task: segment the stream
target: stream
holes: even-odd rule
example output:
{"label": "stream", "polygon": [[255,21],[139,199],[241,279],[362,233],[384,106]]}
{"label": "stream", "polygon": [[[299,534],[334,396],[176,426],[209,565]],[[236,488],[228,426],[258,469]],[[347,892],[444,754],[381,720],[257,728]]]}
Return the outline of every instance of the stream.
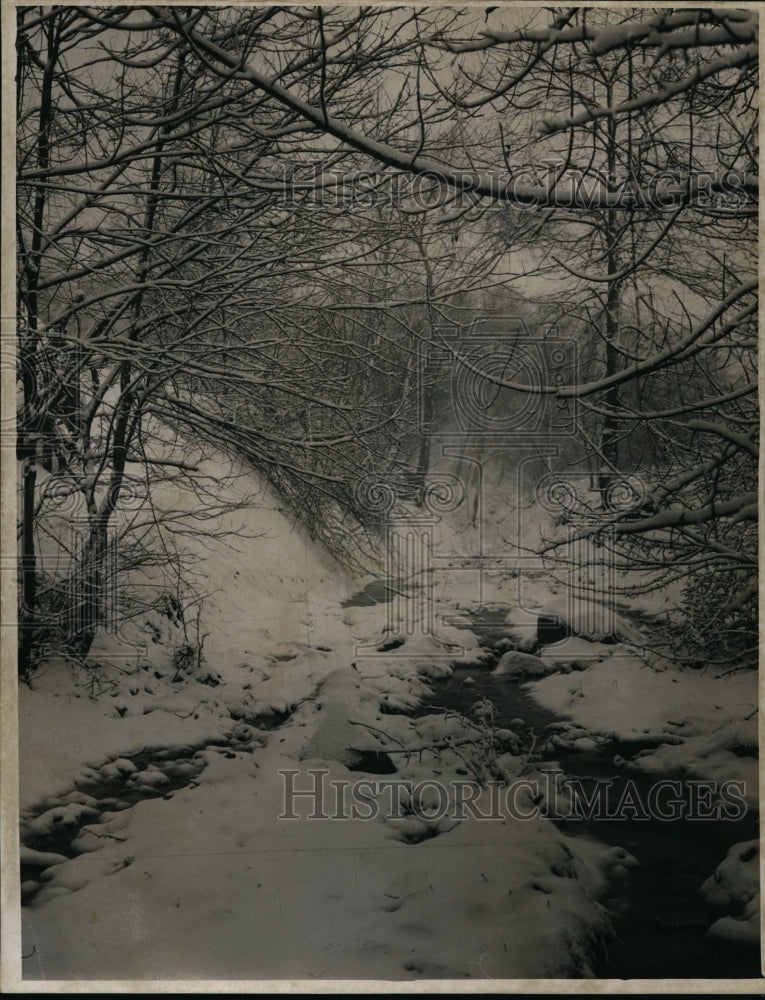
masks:
{"label": "stream", "polygon": [[28,811],[22,818],[20,833],[21,845],[38,854],[20,862],[21,905],[29,905],[47,882],[46,871],[54,867],[56,862],[45,855],[57,855],[64,859],[72,859],[88,851],[87,836],[100,836],[90,827],[98,827],[106,815],[127,810],[144,800],[160,798],[169,799],[179,790],[193,785],[206,764],[205,752],[216,752],[232,757],[249,747],[249,741],[232,739],[229,744],[206,744],[159,748],[148,748],[106,762],[102,770],[78,781],[78,788],[62,798],[47,799]]}
{"label": "stream", "polygon": [[[605,901],[615,933],[595,971],[600,978],[759,978],[761,974],[758,949],[719,943],[705,936],[716,915],[708,912],[698,891],[734,844],[758,838],[758,814],[751,809],[742,819],[717,821],[614,818],[553,819],[568,836],[589,838],[626,849],[640,863],[618,886],[618,893]],[[631,781],[643,801],[656,778],[624,766],[624,758],[639,752],[640,743],[590,742],[584,750],[567,747],[548,738],[567,723],[535,703],[523,683],[490,673],[500,655],[494,647],[503,636],[504,611],[495,608],[475,617],[471,629],[495,662],[486,664],[456,665],[450,678],[432,682],[432,694],[415,714],[426,714],[437,706],[471,716],[474,704],[486,698],[494,705],[494,726],[512,729],[511,720],[523,719],[527,733],[533,731],[538,741],[541,767],[552,762],[569,777],[581,780],[583,787],[597,779],[611,779],[616,802],[625,783]],[[22,843],[28,848],[72,858],[84,850],[78,839],[106,813],[127,809],[144,798],[168,797],[193,782],[205,765],[203,750],[213,750],[232,756],[249,745],[246,741],[226,746],[191,746],[160,750],[145,749],[129,758],[129,769],[119,775],[113,771],[55,804],[62,810],[61,820],[34,828],[40,818],[50,814],[54,803],[47,801],[27,815],[22,826]],[[46,882],[43,858],[22,865],[22,903],[29,904]],[[346,604],[391,600],[391,580],[353,596]],[[540,620],[538,638],[541,644],[561,639],[560,626],[554,621]],[[385,774],[392,770],[371,759],[361,761],[357,769]],[[82,816],[65,821],[63,810],[73,802],[85,807]],[[283,718],[257,721],[260,729],[277,729]],[[688,775],[666,774],[662,778],[680,780]],[[148,774],[154,783],[135,780]]]}
{"label": "stream", "polygon": [[[600,978],[759,978],[761,974],[758,950],[726,946],[705,936],[714,919],[699,894],[700,886],[714,871],[733,844],[758,838],[758,815],[750,810],[743,819],[708,821],[692,820],[586,819],[554,820],[568,836],[586,836],[608,845],[624,847],[640,863],[619,886],[619,894],[604,903],[611,914],[616,937],[608,945],[608,955],[596,970]],[[536,704],[521,684],[503,677],[490,677],[490,667],[457,665],[450,679],[434,682],[430,705],[453,709],[469,717],[474,703],[486,697],[495,705],[495,726],[508,727],[512,719],[522,718],[538,737],[559,727],[561,720]],[[642,803],[656,778],[613,763],[615,753],[628,754],[623,745],[612,743],[583,751],[554,746],[542,751],[542,761],[556,762],[569,777],[581,779],[586,789],[588,780],[611,778],[615,802],[628,779],[639,792]],[[688,776],[670,774],[661,777],[678,779]],[[631,746],[629,753],[637,753],[639,746]]]}

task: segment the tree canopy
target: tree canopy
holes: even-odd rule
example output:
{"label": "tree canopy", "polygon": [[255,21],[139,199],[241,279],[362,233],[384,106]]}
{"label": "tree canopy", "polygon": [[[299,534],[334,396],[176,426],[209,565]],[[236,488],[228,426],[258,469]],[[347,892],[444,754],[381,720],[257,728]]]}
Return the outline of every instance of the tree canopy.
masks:
{"label": "tree canopy", "polygon": [[[168,6],[19,8],[17,113],[19,458],[22,464],[21,569],[22,670],[28,670],[44,619],[40,532],[47,512],[39,481],[43,468],[79,498],[82,527],[71,567],[85,592],[66,641],[86,653],[99,617],[107,540],[132,476],[143,482],[148,498],[169,475],[194,489],[201,442],[231,450],[262,471],[302,519],[330,545],[351,549],[357,527],[374,533],[376,522],[355,500],[357,483],[370,474],[394,480],[428,473],[419,420],[423,345],[439,343],[438,326],[502,288],[577,336],[581,362],[565,379],[532,384],[484,371],[501,388],[578,407],[580,443],[598,469],[601,503],[576,510],[579,536],[599,538],[624,564],[646,569],[657,583],[684,579],[697,646],[725,633],[719,652],[750,650],[755,625],[758,422],[756,364],[757,16],[735,8],[306,7]],[[168,427],[185,443],[182,457],[161,449]],[[711,594],[716,625],[703,617]]]}

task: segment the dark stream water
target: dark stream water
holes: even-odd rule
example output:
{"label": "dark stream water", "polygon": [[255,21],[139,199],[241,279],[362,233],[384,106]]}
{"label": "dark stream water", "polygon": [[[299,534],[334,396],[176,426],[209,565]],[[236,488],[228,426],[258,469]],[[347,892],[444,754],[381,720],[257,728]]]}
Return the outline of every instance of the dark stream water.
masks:
{"label": "dark stream water", "polygon": [[[583,836],[626,849],[640,864],[619,884],[618,894],[605,901],[616,933],[596,971],[600,978],[758,978],[762,975],[759,951],[755,948],[724,944],[705,936],[716,915],[708,911],[700,894],[700,886],[712,874],[734,844],[759,838],[759,819],[751,809],[742,818],[711,821],[685,817],[670,821],[621,816],[553,820],[570,836]],[[498,606],[474,612],[471,628],[483,648],[494,655],[489,666],[455,665],[452,677],[433,683],[433,696],[419,709],[423,714],[436,706],[454,710],[470,718],[474,704],[486,698],[493,703],[495,728],[512,728],[511,720],[523,719],[527,736],[533,732],[541,749],[539,767],[552,762],[591,795],[596,782],[610,781],[608,802],[619,803],[628,781],[642,804],[657,779],[613,761],[617,754],[627,759],[641,750],[639,741],[626,746],[615,741],[584,751],[551,744],[546,738],[565,721],[537,705],[519,682],[489,675],[499,656],[494,647],[506,636],[504,607]],[[344,607],[387,602],[399,581],[379,580],[347,600]],[[540,646],[558,642],[569,634],[558,619],[539,616],[536,637]],[[662,774],[661,779],[680,781],[681,817],[690,812],[688,775]]]}
{"label": "dark stream water", "polygon": [[[618,894],[606,901],[616,935],[596,972],[603,978],[753,978],[761,976],[758,950],[723,945],[706,937],[706,931],[716,916],[708,912],[699,893],[700,885],[712,874],[733,844],[758,838],[758,816],[750,810],[742,819],[709,821],[686,819],[663,821],[657,819],[605,818],[555,820],[568,835],[589,837],[607,844],[624,848],[640,862],[618,886]],[[448,680],[434,683],[430,705],[454,709],[469,717],[474,703],[486,697],[495,705],[494,726],[508,728],[511,720],[521,718],[540,738],[554,730],[561,720],[535,703],[521,684],[489,673],[491,667],[459,666]],[[585,752],[552,746],[541,752],[542,761],[557,762],[566,775],[581,780],[582,786],[589,791],[597,779],[612,779],[608,801],[618,803],[626,783],[630,780],[644,804],[655,779],[614,763],[614,754],[637,753],[639,744],[628,749],[613,742]],[[683,796],[687,802],[687,786],[683,781]],[[661,775],[679,780],[681,775]],[[467,676],[475,682],[465,684]]]}
{"label": "dark stream water", "polygon": [[[113,813],[130,808],[140,801],[152,798],[170,798],[178,789],[189,786],[205,766],[204,758],[198,752],[202,747],[187,746],[168,750],[146,749],[129,757],[136,771],[109,778],[80,782],[79,797],[90,811],[75,822],[55,821],[47,831],[35,832],[33,824],[22,823],[21,838],[23,845],[36,851],[57,854],[71,859],[84,851],[76,842],[88,827],[97,826],[105,813]],[[21,863],[21,892],[22,904],[30,903],[44,884],[44,865]],[[133,776],[142,772],[149,768],[161,772],[165,779],[154,787],[136,783]],[[68,803],[50,801],[45,802],[30,812],[26,820],[33,821],[51,809]],[[71,796],[68,801],[78,803],[78,796]]]}
{"label": "dark stream water", "polygon": [[[554,819],[569,836],[584,836],[625,849],[640,862],[619,884],[618,893],[604,902],[612,916],[615,935],[595,972],[602,978],[758,978],[761,974],[758,949],[724,945],[705,937],[715,915],[708,912],[699,893],[701,884],[712,874],[734,844],[758,838],[758,816],[750,810],[742,819],[717,821],[620,818]],[[619,802],[624,785],[630,780],[644,803],[654,779],[613,761],[617,753],[626,758],[639,752],[640,744],[621,745],[614,742],[583,751],[550,744],[548,737],[565,721],[537,705],[522,685],[505,677],[491,677],[491,665],[456,665],[450,678],[433,683],[433,695],[417,714],[425,713],[438,706],[471,716],[474,704],[484,698],[493,702],[495,728],[512,728],[511,720],[524,720],[526,739],[533,731],[540,749],[540,768],[549,762],[588,788],[603,778],[612,781],[613,801]],[[162,771],[167,781],[155,788],[132,781],[129,774],[80,786],[93,810],[79,822],[57,826],[42,834],[22,833],[22,843],[38,851],[51,852],[71,858],[83,851],[77,841],[87,827],[99,824],[102,814],[128,808],[145,798],[170,797],[180,788],[190,785],[205,765],[203,748],[233,755],[238,748],[215,746],[143,751],[130,759],[138,772],[150,768]],[[503,636],[504,611],[499,608],[478,616],[471,627],[484,648],[491,650]],[[44,865],[22,865],[22,902],[30,903],[44,883]],[[381,586],[352,596],[343,606],[390,601],[393,581],[380,581]],[[538,640],[550,643],[563,637],[557,622],[540,619]],[[361,760],[357,770],[390,773],[389,761]],[[256,720],[260,729],[279,728],[282,718]],[[32,821],[57,803],[45,802],[26,818]],[[681,774],[661,777],[682,779]]]}
{"label": "dark stream water", "polygon": [[[249,728],[247,733],[240,739],[235,734],[227,744],[203,744],[161,748],[148,747],[136,753],[121,755],[120,759],[129,761],[133,769],[107,777],[96,773],[78,781],[76,790],[61,799],[47,799],[27,811],[22,818],[20,833],[21,845],[35,851],[71,859],[89,850],[88,838],[104,836],[97,828],[104,820],[105,815],[129,809],[141,801],[160,798],[169,799],[180,789],[192,786],[207,763],[204,751],[216,752],[232,758],[240,751],[250,751],[252,747]],[[29,905],[46,883],[46,870],[52,867],[43,857],[20,865],[21,905]],[[277,728],[287,715],[277,715],[257,718],[258,731]],[[41,827],[37,821],[51,810],[60,810],[62,815]],[[68,805],[83,806],[81,815],[65,816],[64,811]],[[141,780],[147,774],[153,781]]]}

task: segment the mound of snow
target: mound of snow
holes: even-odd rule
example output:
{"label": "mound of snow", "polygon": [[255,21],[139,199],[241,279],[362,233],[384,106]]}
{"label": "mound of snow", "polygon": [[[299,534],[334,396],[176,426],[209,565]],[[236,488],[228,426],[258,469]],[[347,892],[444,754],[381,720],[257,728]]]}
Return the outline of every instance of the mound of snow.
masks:
{"label": "mound of snow", "polygon": [[616,613],[608,605],[591,600],[588,596],[577,597],[576,593],[568,593],[548,600],[541,609],[541,614],[556,619],[573,635],[596,642],[612,638],[642,646],[645,640],[639,629],[623,616]]}
{"label": "mound of snow", "polygon": [[755,840],[734,845],[716,871],[701,887],[701,892],[707,904],[713,909],[724,914],[712,924],[708,931],[709,937],[733,944],[759,946],[760,936],[759,841]]}
{"label": "mound of snow", "polygon": [[557,668],[555,663],[543,660],[536,656],[521,652],[513,651],[508,651],[501,658],[497,666],[492,672],[492,676],[504,677],[508,679],[535,678],[543,677],[555,672]]}

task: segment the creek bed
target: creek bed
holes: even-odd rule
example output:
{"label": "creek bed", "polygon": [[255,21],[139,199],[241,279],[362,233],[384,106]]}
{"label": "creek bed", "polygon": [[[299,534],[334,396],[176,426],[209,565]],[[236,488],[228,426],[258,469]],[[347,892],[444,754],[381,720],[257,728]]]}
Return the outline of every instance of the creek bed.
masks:
{"label": "creek bed", "polygon": [[[28,811],[21,825],[21,843],[35,852],[50,853],[70,860],[83,852],[74,843],[86,828],[99,824],[104,813],[112,813],[131,808],[140,801],[152,798],[169,798],[178,790],[191,784],[205,766],[204,757],[197,752],[204,747],[185,746],[172,749],[145,749],[122,759],[129,760],[134,769],[117,775],[79,782],[78,789],[59,801],[51,799]],[[44,884],[43,873],[49,865],[21,862],[21,896],[23,905],[29,904]],[[65,809],[67,805],[81,805],[89,811],[75,821],[53,821],[47,830],[35,830],[35,823],[53,808]],[[155,786],[134,783],[133,776],[149,769],[163,776]]]}
{"label": "creek bed", "polygon": [[[705,936],[715,917],[705,906],[699,892],[701,884],[712,874],[734,844],[758,838],[758,815],[750,809],[741,819],[730,820],[602,818],[554,820],[568,836],[584,836],[628,850],[640,863],[618,886],[618,895],[606,900],[616,936],[596,971],[600,978],[758,978],[761,974],[758,949],[723,944]],[[538,738],[565,722],[535,703],[522,684],[500,676],[492,677],[485,667],[457,665],[451,678],[433,683],[433,695],[420,711],[436,706],[455,710],[470,718],[473,704],[487,697],[495,707],[494,726],[509,728],[510,719],[522,718]],[[610,779],[609,798],[618,803],[626,782],[632,782],[642,803],[657,778],[614,763],[614,754],[627,752],[615,741],[584,752],[553,745],[542,751],[542,761],[556,762],[568,777],[579,779],[586,790],[597,780]],[[687,804],[687,774],[663,774],[660,778],[680,781]]]}
{"label": "creek bed", "polygon": [[151,799],[170,799],[181,789],[192,786],[206,765],[205,750],[233,757],[240,751],[251,749],[253,739],[265,730],[277,728],[286,716],[279,714],[272,717],[257,717],[258,730],[253,730],[248,726],[239,726],[244,732],[234,735],[225,742],[169,747],[151,747],[104,762],[100,769],[92,769],[90,776],[80,778],[75,788],[60,797],[50,797],[26,810],[21,818],[20,837],[22,847],[36,853],[20,864],[21,905],[29,905],[46,883],[45,871],[85,853],[78,838],[100,824],[104,815],[131,809],[139,802]]}

